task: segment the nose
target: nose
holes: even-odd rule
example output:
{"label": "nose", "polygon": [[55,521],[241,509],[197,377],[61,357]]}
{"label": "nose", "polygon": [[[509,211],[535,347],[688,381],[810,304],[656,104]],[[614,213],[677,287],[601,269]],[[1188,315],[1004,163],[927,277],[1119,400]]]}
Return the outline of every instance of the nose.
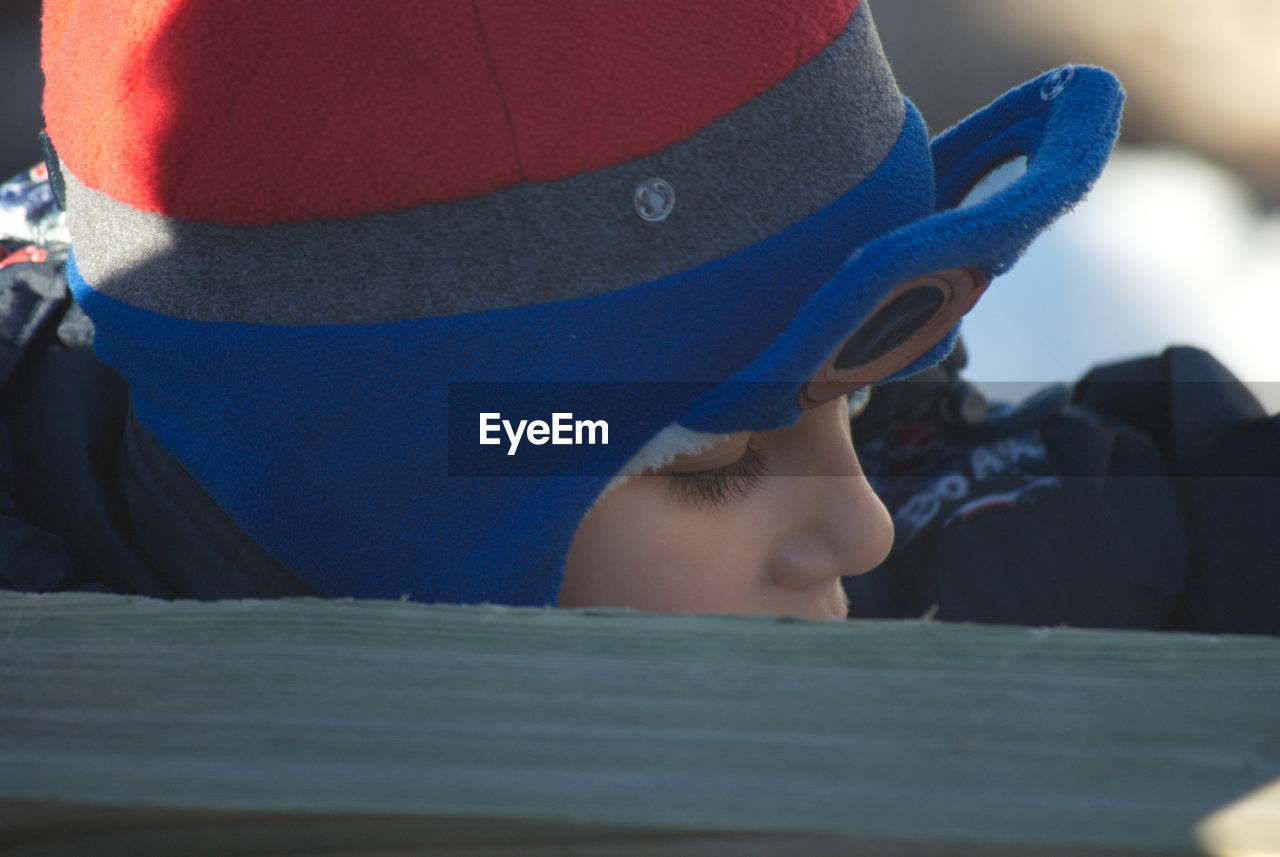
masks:
{"label": "nose", "polygon": [[775,432],[780,471],[791,477],[793,496],[783,534],[772,552],[770,573],[775,584],[790,589],[801,589],[846,575],[862,574],[880,565],[888,555],[893,541],[893,522],[886,508],[872,488],[859,463],[849,435],[847,412],[843,397],[807,413],[797,425]]}

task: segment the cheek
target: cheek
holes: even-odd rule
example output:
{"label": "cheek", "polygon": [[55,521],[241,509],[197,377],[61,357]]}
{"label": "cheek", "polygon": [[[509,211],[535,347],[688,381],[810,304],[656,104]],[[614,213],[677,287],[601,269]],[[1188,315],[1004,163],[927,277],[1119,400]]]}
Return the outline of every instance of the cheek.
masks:
{"label": "cheek", "polygon": [[716,516],[699,514],[669,496],[656,481],[633,480],[610,493],[597,504],[580,525],[566,562],[564,580],[558,603],[560,607],[619,606],[666,612],[736,612],[744,609],[758,584],[753,545],[725,531],[728,526]]}

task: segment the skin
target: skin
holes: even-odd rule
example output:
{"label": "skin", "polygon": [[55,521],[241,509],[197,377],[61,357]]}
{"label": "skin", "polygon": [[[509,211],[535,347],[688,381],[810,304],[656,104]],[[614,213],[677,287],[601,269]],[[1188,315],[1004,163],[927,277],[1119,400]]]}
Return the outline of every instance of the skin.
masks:
{"label": "skin", "polygon": [[[769,432],[737,434],[695,457],[682,457],[663,470],[633,478],[605,495],[582,521],[569,552],[558,604],[562,607],[616,606],[663,612],[772,615],[831,620],[845,620],[848,606],[839,577],[867,572],[886,559],[893,539],[892,521],[861,470],[850,435],[846,400],[842,397],[806,412],[796,424]],[[742,459],[748,447],[761,457],[763,475],[716,502],[689,496],[687,475],[732,465]]]}

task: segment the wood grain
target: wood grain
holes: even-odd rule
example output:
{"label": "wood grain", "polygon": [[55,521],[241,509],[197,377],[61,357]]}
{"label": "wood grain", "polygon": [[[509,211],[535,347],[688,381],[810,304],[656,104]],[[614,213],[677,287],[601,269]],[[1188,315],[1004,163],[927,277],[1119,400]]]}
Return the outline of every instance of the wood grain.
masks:
{"label": "wood grain", "polygon": [[814,623],[756,618],[664,616],[623,611],[564,611],[307,599],[201,603],[76,594],[0,596],[0,841],[5,855],[160,854],[711,854],[1129,855],[1198,853],[1192,830],[1201,819],[1280,774],[1280,639],[888,622]]}

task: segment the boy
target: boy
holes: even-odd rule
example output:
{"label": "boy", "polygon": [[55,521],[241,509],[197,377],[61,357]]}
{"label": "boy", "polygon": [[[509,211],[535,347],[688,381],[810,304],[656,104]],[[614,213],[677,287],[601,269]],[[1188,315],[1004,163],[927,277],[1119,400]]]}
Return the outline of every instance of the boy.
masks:
{"label": "boy", "polygon": [[[123,381],[82,352],[48,353],[6,396],[21,506],[30,524],[59,535],[68,552],[27,533],[44,547],[38,588],[84,586],[165,596],[218,597],[296,594],[750,613],[843,618],[843,577],[876,567],[890,548],[888,517],[863,475],[848,435],[847,396],[933,365],[953,347],[956,321],[1051,220],[1081,197],[1100,170],[1117,132],[1121,91],[1101,70],[1066,67],[1021,87],[932,143],[887,69],[865,1],[741,4],[387,3],[376,17],[352,2],[248,7],[209,0],[136,3],[131,15],[104,1],[45,5],[44,58],[52,183],[67,214],[66,282],[95,329],[94,351]],[[1012,161],[1026,172],[977,201],[968,194],[989,172]],[[23,284],[61,276],[59,246],[51,255]],[[581,441],[581,425],[608,434],[607,442]]]}

